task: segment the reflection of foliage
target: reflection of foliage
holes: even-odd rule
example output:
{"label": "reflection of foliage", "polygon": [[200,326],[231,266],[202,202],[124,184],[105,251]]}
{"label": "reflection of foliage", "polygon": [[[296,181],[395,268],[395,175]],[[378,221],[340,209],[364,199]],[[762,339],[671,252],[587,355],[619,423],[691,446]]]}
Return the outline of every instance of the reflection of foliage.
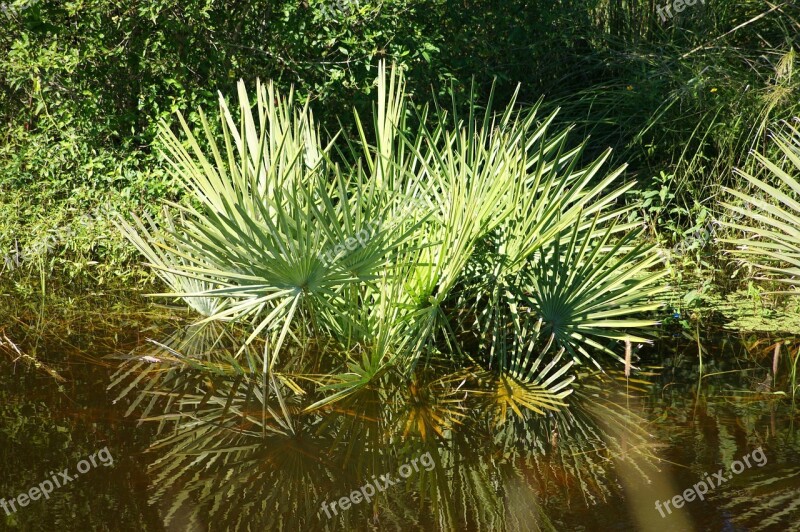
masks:
{"label": "reflection of foliage", "polygon": [[[791,521],[796,514],[791,502],[797,497],[796,469],[784,469],[764,438],[778,438],[775,447],[797,448],[796,438],[783,430],[787,421],[778,404],[738,390],[747,387],[747,376],[718,387],[712,375],[708,385],[709,396],[696,396],[675,385],[652,390],[667,409],[655,422],[648,422],[630,408],[651,396],[646,383],[615,374],[580,372],[568,408],[545,412],[545,416],[528,409],[503,419],[494,390],[502,376],[475,366],[450,374],[445,363],[418,368],[411,377],[388,371],[333,403],[308,410],[315,397],[302,391],[309,374],[315,356],[301,353],[289,358],[301,373],[279,372],[263,386],[263,344],[256,343],[243,351],[247,366],[236,366],[239,338],[246,334],[232,324],[195,325],[137,354],[118,376],[120,389],[134,383],[140,412],[154,398],[157,404],[146,417],[165,426],[154,449],[152,500],[160,504],[167,523],[192,523],[200,527],[329,528],[355,530],[374,528],[549,530],[569,528],[561,519],[573,512],[576,501],[590,506],[629,498],[617,468],[621,463],[641,480],[670,474],[651,468],[662,454],[650,433],[664,434],[672,444],[669,460],[689,467],[677,487],[740,458],[747,450],[763,444],[771,463],[762,471],[754,467],[713,493],[706,503],[735,509],[736,521],[749,528]],[[426,451],[437,461],[432,471],[422,471],[378,496],[371,504],[360,504],[329,520],[320,511],[321,502],[335,500],[364,485],[372,476],[391,472]],[[789,502],[779,513],[770,509],[771,500]]]}
{"label": "reflection of foliage", "polygon": [[[747,481],[742,487],[741,491],[737,491],[724,506],[734,518],[734,522],[747,526],[748,530],[758,531],[767,530],[800,530],[797,518],[800,513],[800,468],[793,467],[780,470],[774,469],[763,471],[748,472]],[[787,527],[785,523],[794,523]]]}
{"label": "reflection of foliage", "polygon": [[[513,461],[520,461],[542,473],[537,480],[541,492],[564,490],[571,495],[582,497],[590,503],[605,500],[616,493],[614,483],[609,482],[609,462],[611,458],[628,462],[646,478],[645,473],[633,459],[652,456],[651,449],[655,444],[643,427],[643,420],[624,405],[626,394],[618,392],[611,378],[586,375],[587,382],[579,387],[570,410],[554,412],[549,417],[533,416],[514,420],[496,434],[495,439],[503,448],[504,456]],[[539,452],[531,454],[519,450],[521,440]]]}
{"label": "reflection of foliage", "polygon": [[[511,530],[555,529],[544,508],[578,497],[592,503],[614,494],[610,459],[646,455],[649,443],[638,418],[631,417],[609,390],[615,388],[607,377],[584,375],[572,410],[556,410],[545,416],[525,408],[506,421],[492,390],[502,378],[481,368],[469,368],[449,375],[439,364],[417,370],[411,378],[389,371],[337,401],[311,410],[303,407],[313,400],[297,384],[309,377],[282,372],[264,382],[262,346],[254,342],[242,352],[247,365],[238,365],[232,354],[240,349],[234,339],[247,334],[230,325],[206,324],[192,326],[135,354],[116,375],[113,385],[122,389],[120,400],[131,395],[146,419],[161,424],[161,438],[153,444],[153,501],[161,505],[166,524],[181,522],[203,527],[318,529],[320,524],[360,530],[373,521],[378,528],[393,523],[446,530],[496,528]],[[436,464],[431,471],[422,470],[380,495],[370,504],[361,503],[329,521],[320,512],[321,503],[345,496],[377,475],[396,472],[399,466],[429,451]]]}
{"label": "reflection of foliage", "polygon": [[[714,491],[705,504],[721,509],[706,515],[702,523],[705,529],[719,529],[732,526],[749,530],[795,530],[799,518],[797,458],[800,454],[800,442],[796,426],[796,408],[784,395],[758,386],[766,380],[770,383],[775,339],[760,339],[753,335],[719,330],[700,339],[708,350],[710,371],[698,389],[696,370],[692,363],[694,357],[682,358],[679,354],[696,347],[695,340],[663,343],[659,358],[675,364],[663,372],[664,382],[645,396],[646,406],[653,420],[648,429],[659,434],[670,449],[670,460],[682,467],[672,469],[672,474],[681,475],[682,483],[689,486],[719,468],[728,468],[732,462],[761,447],[768,461],[762,469],[754,463]],[[779,370],[778,387],[782,387],[788,378],[785,371]],[[778,337],[784,341],[796,343],[796,338]]]}
{"label": "reflection of foliage", "polygon": [[[114,458],[114,467],[95,467],[82,478],[55,490],[48,500],[33,501],[10,516],[0,509],[0,530],[107,530],[112,522],[115,530],[152,530],[158,527],[157,515],[146,506],[146,493],[134,480],[140,475],[134,456],[140,443],[147,439],[148,431],[133,432],[133,428],[112,421],[119,413],[98,407],[108,403],[103,389],[107,376],[103,367],[85,363],[86,352],[108,351],[119,333],[119,322],[138,318],[134,310],[124,317],[98,319],[91,325],[94,335],[76,335],[87,325],[70,321],[76,312],[88,312],[83,301],[74,302],[67,310],[47,309],[46,315],[29,315],[26,302],[16,307],[13,313],[6,313],[7,298],[0,298],[0,317],[14,316],[0,336],[7,335],[21,352],[36,354],[36,360],[58,372],[65,381],[60,382],[31,365],[26,365],[16,352],[10,358],[0,352],[0,497],[6,500],[37,486],[53,472],[68,468],[74,471],[77,462],[107,446]],[[90,310],[100,314],[108,309],[95,301]]]}
{"label": "reflection of foliage", "polygon": [[453,374],[431,381],[421,383],[421,379],[413,379],[401,392],[407,395],[403,400],[397,414],[397,418],[402,426],[402,439],[406,439],[410,433],[416,434],[424,440],[435,435],[443,439],[466,415],[463,405],[464,394],[458,390],[458,381],[462,382],[465,375]]}

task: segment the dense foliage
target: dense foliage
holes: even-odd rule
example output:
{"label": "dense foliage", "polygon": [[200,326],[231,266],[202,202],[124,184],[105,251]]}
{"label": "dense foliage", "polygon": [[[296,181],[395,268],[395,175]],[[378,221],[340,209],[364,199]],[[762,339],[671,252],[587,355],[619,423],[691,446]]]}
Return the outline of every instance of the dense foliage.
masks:
{"label": "dense foliage", "polygon": [[[4,124],[0,152],[0,246],[4,258],[15,253],[28,257],[23,267],[3,267],[4,277],[40,279],[54,269],[91,285],[126,276],[117,266],[135,257],[103,217],[105,201],[137,211],[155,210],[160,198],[176,199],[181,193],[157,154],[157,123],[183,109],[191,126],[199,126],[198,107],[212,108],[218,91],[232,95],[240,78],[252,88],[256,78],[272,80],[283,93],[294,85],[298,102],[309,102],[319,123],[329,130],[354,128],[352,108],[367,112],[378,60],[385,59],[407,71],[411,97],[426,101],[431,94],[448,101],[452,92],[486,103],[495,78],[495,99],[505,104],[521,82],[518,104],[529,105],[545,96],[545,107],[562,106],[559,121],[577,124],[580,134],[593,136],[587,161],[613,146],[615,161],[630,163],[626,176],[636,176],[642,186],[630,193],[645,204],[641,211],[657,241],[668,246],[707,226],[720,185],[746,185],[732,170],[749,164],[748,150],[769,151],[766,132],[799,113],[795,68],[800,8],[793,2],[765,3],[761,1],[699,3],[663,21],[650,1],[620,3],[597,0],[528,1],[346,0],[263,1],[230,3],[209,0],[126,2],[99,0],[65,2],[20,0],[8,3],[0,33],[0,115]],[[71,226],[70,236],[42,254],[49,233]],[[88,212],[97,223],[80,224],[75,221]]]}

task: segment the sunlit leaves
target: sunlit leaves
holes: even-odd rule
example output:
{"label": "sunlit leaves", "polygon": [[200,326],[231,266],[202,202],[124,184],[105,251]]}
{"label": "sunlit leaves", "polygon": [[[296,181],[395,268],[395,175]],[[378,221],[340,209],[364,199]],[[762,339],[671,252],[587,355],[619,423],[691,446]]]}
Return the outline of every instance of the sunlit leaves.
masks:
{"label": "sunlit leaves", "polygon": [[758,190],[757,195],[751,195],[737,190],[725,189],[731,195],[744,202],[746,207],[730,204],[724,204],[728,209],[748,219],[748,224],[724,224],[745,234],[744,238],[722,240],[737,247],[731,252],[736,256],[751,262],[760,270],[777,281],[796,286],[800,281],[800,131],[787,125],[787,133],[774,136],[774,143],[781,151],[789,167],[795,170],[791,173],[757,152],[754,156],[773,178],[771,184],[740,170],[739,174]]}
{"label": "sunlit leaves", "polygon": [[[406,97],[404,76],[380,65],[373,116],[356,115],[357,135],[350,139],[341,132],[327,145],[322,141],[309,108],[295,106],[293,93],[283,97],[270,85],[257,85],[254,99],[239,85],[237,109],[220,96],[220,139],[204,117],[202,128],[193,130],[181,117],[182,140],[164,124],[161,132],[173,172],[191,196],[191,204],[173,206],[182,214],[161,230],[120,222],[124,230],[173,290],[170,295],[202,303],[206,321],[225,320],[244,325],[250,333],[237,358],[257,339],[265,340],[261,371],[270,378],[290,361],[292,350],[308,344],[326,346],[315,353],[329,374],[313,377],[318,397],[305,411],[321,409],[374,385],[389,371],[408,379],[434,359],[473,364],[498,372],[497,398],[503,410],[543,412],[563,406],[574,377],[571,368],[579,353],[598,364],[596,354],[603,351],[615,356],[615,342],[644,340],[628,330],[646,328],[654,323],[639,316],[659,306],[651,300],[658,291],[657,257],[648,246],[636,245],[632,224],[617,221],[630,208],[615,205],[631,184],[613,187],[623,168],[602,174],[608,152],[581,168],[583,146],[568,149],[566,131],[551,132],[555,114],[539,117],[539,104],[519,110],[514,99],[499,113],[470,100],[467,114],[411,106]],[[445,419],[419,412],[412,424],[423,434],[441,431]],[[567,352],[574,361],[560,361]]]}

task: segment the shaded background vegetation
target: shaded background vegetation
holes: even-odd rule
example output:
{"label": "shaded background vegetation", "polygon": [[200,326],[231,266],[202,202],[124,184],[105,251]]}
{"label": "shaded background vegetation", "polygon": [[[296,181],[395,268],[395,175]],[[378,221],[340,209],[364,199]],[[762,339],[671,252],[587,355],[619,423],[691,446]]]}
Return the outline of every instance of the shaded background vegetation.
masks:
{"label": "shaded background vegetation", "polygon": [[[352,107],[367,107],[378,60],[386,58],[408,70],[409,89],[418,101],[475,91],[485,102],[496,79],[496,100],[504,101],[521,84],[520,102],[532,103],[544,95],[546,104],[562,106],[561,120],[577,124],[575,140],[591,134],[594,151],[614,146],[618,162],[630,162],[629,176],[639,178],[653,237],[673,242],[704,223],[720,184],[736,185],[733,167],[746,165],[748,150],[766,150],[766,132],[800,113],[795,51],[800,41],[800,6],[793,2],[711,1],[689,7],[672,19],[661,21],[652,0],[483,1],[479,0],[291,1],[222,2],[217,0],[119,2],[114,0],[58,1],[13,1],[0,28],[0,116],[3,122],[0,157],[0,249],[3,255],[22,249],[87,213],[102,213],[106,202],[125,209],[155,210],[160,198],[174,198],[179,192],[165,171],[154,142],[157,122],[179,109],[214,108],[218,91],[232,96],[236,80],[274,79],[283,89],[293,85],[303,101],[309,100],[321,123],[329,130],[352,127]],[[77,280],[99,283],[129,275],[116,267],[134,256],[108,224],[99,223],[71,230],[70,238],[11,272],[6,264],[3,277],[40,276],[57,268]]]}

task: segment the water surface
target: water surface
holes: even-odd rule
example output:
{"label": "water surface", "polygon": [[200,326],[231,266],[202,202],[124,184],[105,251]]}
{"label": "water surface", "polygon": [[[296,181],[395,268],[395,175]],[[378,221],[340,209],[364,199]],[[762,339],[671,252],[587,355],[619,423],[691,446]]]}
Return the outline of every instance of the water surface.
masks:
{"label": "water surface", "polygon": [[[437,364],[419,372],[411,384],[388,373],[368,387],[320,409],[307,409],[318,398],[302,393],[311,378],[324,385],[324,369],[309,352],[300,353],[271,380],[258,377],[258,345],[245,349],[235,330],[216,324],[194,327],[182,312],[129,303],[114,308],[90,303],[74,311],[27,310],[6,318],[0,333],[0,497],[11,499],[105,448],[113,457],[113,465],[98,464],[49,495],[9,514],[0,510],[0,521],[7,530],[410,530],[797,530],[800,513],[800,450],[787,380],[790,361],[800,343],[789,337],[776,382],[771,379],[771,338],[715,328],[701,332],[704,377],[699,379],[698,339],[667,331],[658,343],[640,350],[642,373],[630,380],[617,373],[599,374],[586,370],[567,410],[534,412],[512,404],[480,367],[457,371]],[[667,501],[722,469],[728,480],[672,513],[656,510],[656,501]],[[747,456],[751,465],[732,475],[729,465]],[[40,367],[18,353],[35,357]]]}

